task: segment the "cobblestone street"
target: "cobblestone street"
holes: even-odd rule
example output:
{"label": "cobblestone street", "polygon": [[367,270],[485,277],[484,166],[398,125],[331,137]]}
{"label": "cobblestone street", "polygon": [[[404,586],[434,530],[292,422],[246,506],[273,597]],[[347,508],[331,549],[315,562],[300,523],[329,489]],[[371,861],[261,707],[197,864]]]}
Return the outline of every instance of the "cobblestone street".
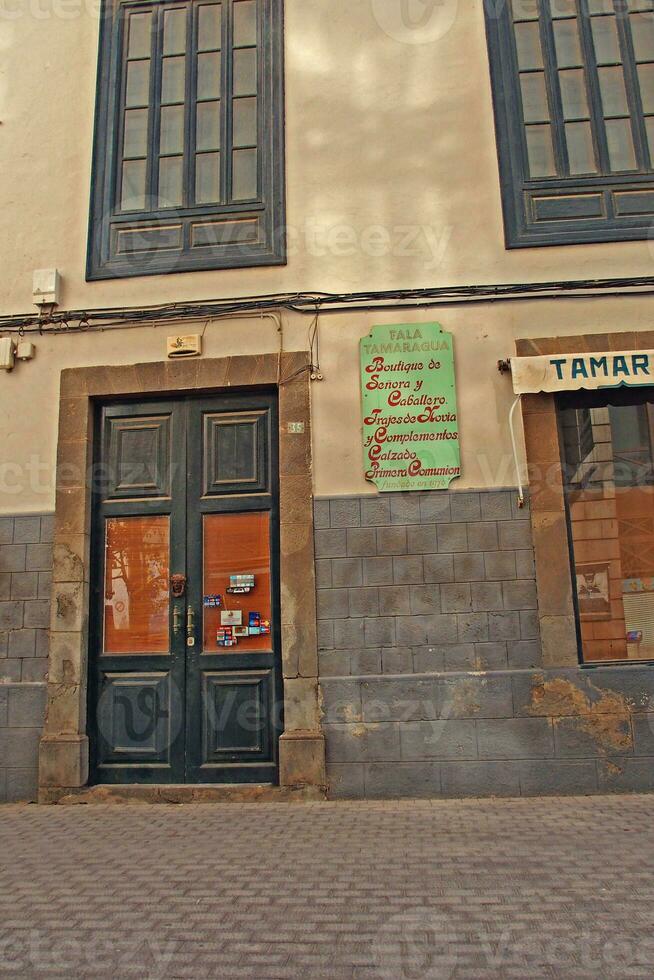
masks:
{"label": "cobblestone street", "polygon": [[535,800],[156,806],[0,807],[0,975],[25,977],[282,978],[309,977],[346,978],[583,977],[651,977],[654,973],[654,887],[652,883],[654,797],[612,797]]}

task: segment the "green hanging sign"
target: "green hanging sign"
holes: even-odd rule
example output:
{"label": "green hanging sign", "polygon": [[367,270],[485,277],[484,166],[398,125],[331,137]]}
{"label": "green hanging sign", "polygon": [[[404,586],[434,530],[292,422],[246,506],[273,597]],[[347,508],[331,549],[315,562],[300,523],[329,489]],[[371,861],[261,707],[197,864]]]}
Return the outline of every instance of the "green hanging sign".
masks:
{"label": "green hanging sign", "polygon": [[365,477],[382,492],[445,489],[461,472],[452,334],[443,331],[439,323],[377,326],[360,342],[364,461]]}

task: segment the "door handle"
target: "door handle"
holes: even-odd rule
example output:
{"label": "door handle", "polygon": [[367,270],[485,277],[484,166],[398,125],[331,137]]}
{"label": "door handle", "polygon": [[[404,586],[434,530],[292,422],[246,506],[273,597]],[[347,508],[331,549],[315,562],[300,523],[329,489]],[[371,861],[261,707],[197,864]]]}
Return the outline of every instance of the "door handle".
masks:
{"label": "door handle", "polygon": [[175,636],[179,636],[181,632],[182,628],[182,613],[181,609],[176,605],[173,610],[173,632]]}
{"label": "door handle", "polygon": [[186,624],[187,646],[191,647],[195,645],[195,612],[192,606],[190,604],[187,608],[187,620]]}

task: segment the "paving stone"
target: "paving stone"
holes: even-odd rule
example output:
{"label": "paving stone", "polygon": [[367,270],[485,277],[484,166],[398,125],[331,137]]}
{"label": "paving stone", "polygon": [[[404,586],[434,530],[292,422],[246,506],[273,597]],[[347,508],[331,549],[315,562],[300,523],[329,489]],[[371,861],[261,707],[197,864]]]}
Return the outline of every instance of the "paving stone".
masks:
{"label": "paving stone", "polygon": [[9,634],[5,631],[0,632],[0,658],[7,656],[8,652],[8,640]]}
{"label": "paving stone", "polygon": [[471,553],[467,554],[456,554],[453,556],[454,566],[454,577],[457,582],[467,582],[480,581],[484,580],[485,576],[484,558],[482,553]]}
{"label": "paving stone", "polygon": [[639,714],[635,714],[632,719],[634,738],[634,751],[637,756],[650,756],[654,757],[654,712]]}
{"label": "paving stone", "polygon": [[444,719],[455,718],[503,719],[513,720],[513,701],[510,675],[461,673],[457,675],[445,676],[439,680],[440,710],[439,717]]}
{"label": "paving stone", "polygon": [[347,555],[350,557],[364,557],[375,556],[377,552],[376,547],[376,530],[373,528],[349,528],[346,533],[347,535]]}
{"label": "paving stone", "polygon": [[[530,787],[529,762],[482,762],[335,763],[327,771],[334,802],[309,804],[249,803],[143,806],[3,807],[0,829],[0,920],[11,935],[11,971],[15,976],[209,978],[371,980],[447,976],[465,978],[573,977],[581,980],[650,976],[651,908],[654,891],[647,874],[652,854],[652,796],[618,796],[433,800],[442,793],[499,796]],[[549,764],[566,794],[574,772],[584,792],[591,779],[587,768]],[[643,766],[625,775],[625,783],[647,782]],[[365,802],[349,799],[364,792],[375,799]]]}
{"label": "paving stone", "polygon": [[358,497],[350,498],[332,499],[329,504],[330,512],[330,526],[333,528],[352,528],[359,527],[361,522],[360,509],[360,501]]}
{"label": "paving stone", "polygon": [[0,601],[10,600],[11,596],[11,573],[7,572],[2,572],[0,575]]}
{"label": "paving stone", "polygon": [[346,588],[359,586],[363,584],[362,558],[343,558],[341,559],[333,559],[331,563],[332,584],[334,588]]}
{"label": "paving stone", "polygon": [[377,552],[380,555],[397,555],[406,554],[407,550],[407,528],[400,526],[393,526],[389,527],[379,527],[376,532]]}
{"label": "paving stone", "polygon": [[8,693],[9,689],[8,685],[0,686],[0,728],[6,728],[8,724]]}
{"label": "paving stone", "polygon": [[589,722],[584,718],[566,717],[558,719],[554,728],[556,756],[560,758],[587,758],[592,757],[605,758],[609,752],[612,756],[634,756],[634,744],[630,718],[626,719],[622,714],[613,718],[605,715],[594,724]]}

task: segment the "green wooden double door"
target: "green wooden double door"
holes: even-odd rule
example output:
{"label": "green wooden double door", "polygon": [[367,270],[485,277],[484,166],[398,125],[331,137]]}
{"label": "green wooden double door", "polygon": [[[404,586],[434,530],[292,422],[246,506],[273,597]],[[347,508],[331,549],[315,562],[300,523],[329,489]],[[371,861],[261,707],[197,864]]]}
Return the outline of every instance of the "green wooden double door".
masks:
{"label": "green wooden double door", "polygon": [[280,657],[279,593],[278,436],[276,397],[272,395],[190,398],[98,405],[95,432],[93,553],[90,622],[89,728],[92,750],[92,780],[97,783],[196,783],[277,782],[277,741],[283,723]]}

